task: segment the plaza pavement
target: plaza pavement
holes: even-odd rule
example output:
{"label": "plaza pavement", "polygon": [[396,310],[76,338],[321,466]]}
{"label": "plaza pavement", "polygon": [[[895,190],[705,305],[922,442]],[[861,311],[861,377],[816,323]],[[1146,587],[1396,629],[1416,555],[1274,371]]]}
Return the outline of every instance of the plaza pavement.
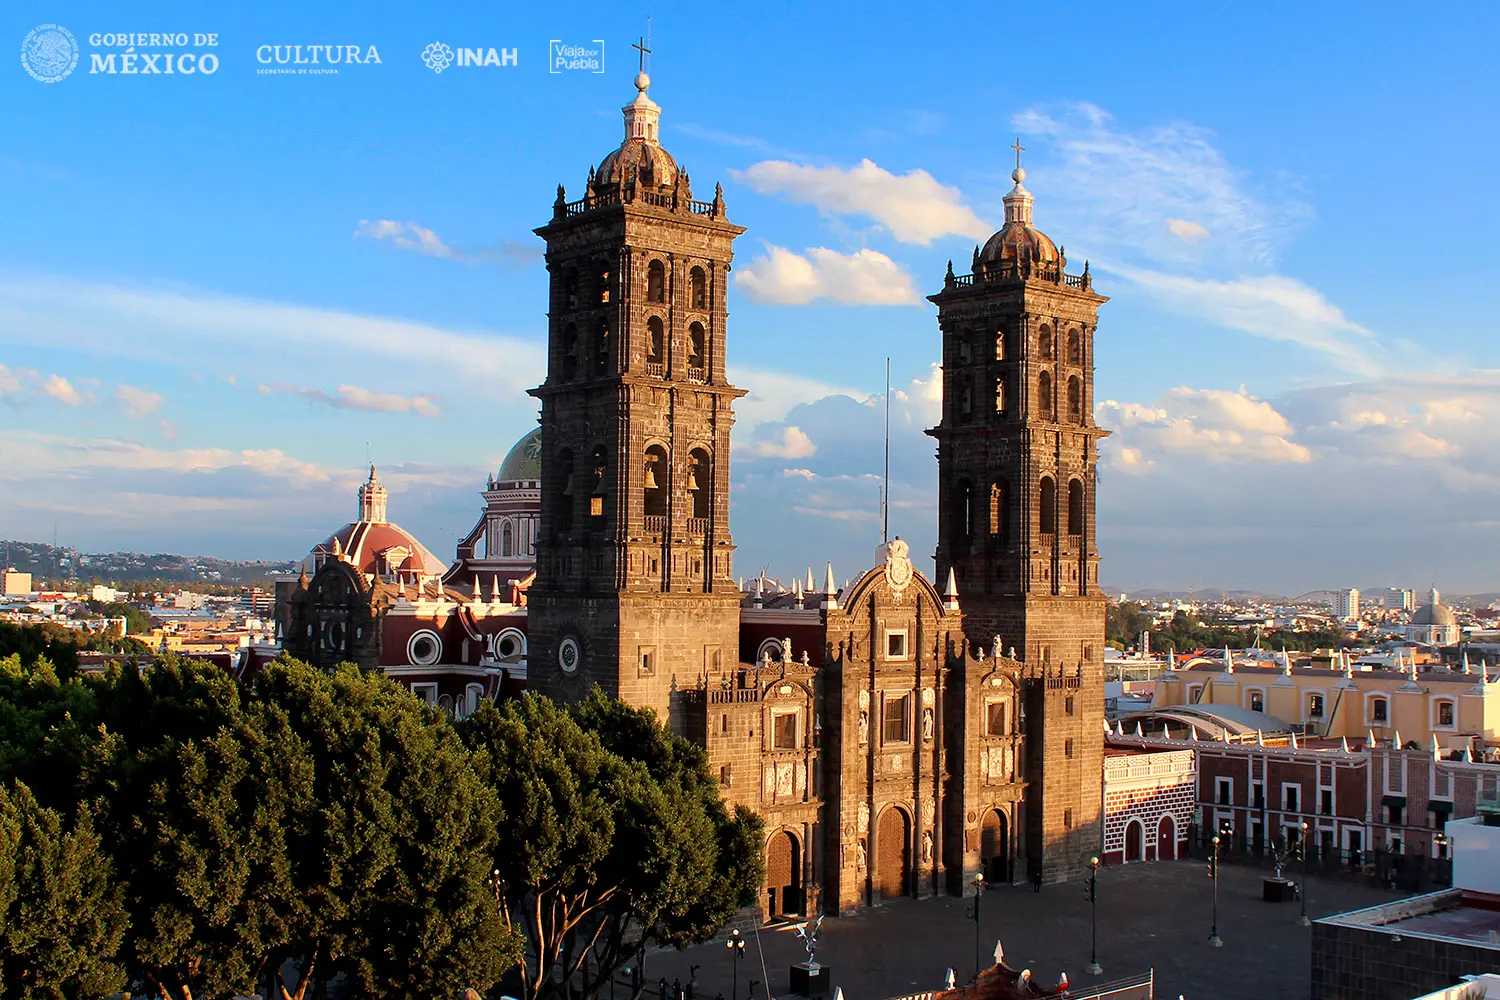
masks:
{"label": "plaza pavement", "polygon": [[[1268,869],[1226,864],[1221,873],[1218,928],[1225,945],[1217,950],[1207,945],[1211,915],[1211,883],[1201,860],[1108,867],[1099,875],[1098,952],[1104,981],[1156,969],[1157,996],[1169,1000],[1229,1000],[1309,997],[1310,929],[1298,925],[1299,903],[1272,904],[1261,901],[1261,881]],[[847,1000],[874,1000],[941,988],[946,969],[952,966],[960,983],[973,976],[976,936],[969,899],[896,900],[854,916],[825,919],[818,947],[818,960],[832,969],[832,985],[841,987]],[[1048,886],[1035,895],[1029,886],[1006,886],[984,892],[978,950],[987,966],[998,938],[1003,942],[1008,966],[1031,969],[1038,981],[1051,985],[1065,969],[1075,986],[1085,979],[1090,950],[1090,915],[1083,882]],[[644,964],[648,983],[690,979],[690,966],[697,965],[697,1000],[731,995],[731,959],[722,939],[682,951],[664,950],[651,953]],[[754,996],[765,1000],[767,979],[776,998],[788,994],[788,965],[806,959],[803,944],[791,931],[764,928],[750,933],[738,976],[739,998],[745,1000],[748,980],[760,980]],[[1402,895],[1365,884],[1311,877],[1307,909],[1312,918],[1387,901]]]}

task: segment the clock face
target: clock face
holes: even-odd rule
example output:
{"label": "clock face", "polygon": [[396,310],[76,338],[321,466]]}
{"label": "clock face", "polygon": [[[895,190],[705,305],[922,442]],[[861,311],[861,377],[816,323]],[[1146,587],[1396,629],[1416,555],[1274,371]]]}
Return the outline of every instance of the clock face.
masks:
{"label": "clock face", "polygon": [[560,643],[558,649],[558,663],[561,670],[568,675],[576,674],[581,661],[581,650],[577,639],[572,636],[566,636]]}

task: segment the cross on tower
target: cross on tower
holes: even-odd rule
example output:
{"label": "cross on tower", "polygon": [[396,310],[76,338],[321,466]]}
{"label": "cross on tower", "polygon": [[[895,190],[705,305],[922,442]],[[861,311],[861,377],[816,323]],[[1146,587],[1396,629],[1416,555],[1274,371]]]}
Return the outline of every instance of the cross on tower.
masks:
{"label": "cross on tower", "polygon": [[1021,165],[1020,160],[1020,154],[1026,149],[1020,143],[1019,137],[1016,137],[1015,143],[1009,147],[1016,151],[1016,168],[1019,169]]}
{"label": "cross on tower", "polygon": [[639,72],[646,73],[646,58],[652,51],[646,44],[646,40],[643,35],[637,43],[631,46],[639,51]]}

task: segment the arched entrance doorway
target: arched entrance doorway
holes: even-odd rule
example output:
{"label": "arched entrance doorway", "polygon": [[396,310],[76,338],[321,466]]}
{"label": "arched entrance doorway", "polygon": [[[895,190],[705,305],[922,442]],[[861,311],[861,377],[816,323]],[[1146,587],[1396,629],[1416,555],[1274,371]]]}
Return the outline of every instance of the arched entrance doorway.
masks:
{"label": "arched entrance doorway", "polygon": [[1176,860],[1176,854],[1177,840],[1174,821],[1171,816],[1163,815],[1158,822],[1156,856],[1157,860]]}
{"label": "arched entrance doorway", "polygon": [[1125,839],[1124,858],[1125,862],[1143,861],[1143,851],[1144,831],[1143,824],[1138,820],[1131,820],[1127,825],[1125,831]]}
{"label": "arched entrance doorway", "polygon": [[766,857],[767,885],[767,913],[770,918],[802,913],[803,905],[802,901],[800,844],[790,831],[781,831],[773,835],[768,845]]}
{"label": "arched entrance doorway", "polygon": [[1007,819],[1001,811],[994,809],[985,815],[981,831],[981,869],[987,882],[994,884],[1006,884],[1011,881],[1010,864],[1010,850]]}
{"label": "arched entrance doorway", "polygon": [[876,890],[882,898],[889,899],[905,895],[907,890],[907,873],[910,868],[910,823],[904,812],[894,807],[886,810],[881,816],[877,830],[877,849]]}

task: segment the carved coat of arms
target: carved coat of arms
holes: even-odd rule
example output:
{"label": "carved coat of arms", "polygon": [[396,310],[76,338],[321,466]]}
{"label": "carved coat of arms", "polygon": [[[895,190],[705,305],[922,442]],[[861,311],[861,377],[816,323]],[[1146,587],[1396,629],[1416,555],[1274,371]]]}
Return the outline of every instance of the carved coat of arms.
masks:
{"label": "carved coat of arms", "polygon": [[898,536],[885,545],[886,564],[884,572],[886,581],[894,595],[899,598],[911,581],[914,573],[912,562],[909,558],[909,545]]}

